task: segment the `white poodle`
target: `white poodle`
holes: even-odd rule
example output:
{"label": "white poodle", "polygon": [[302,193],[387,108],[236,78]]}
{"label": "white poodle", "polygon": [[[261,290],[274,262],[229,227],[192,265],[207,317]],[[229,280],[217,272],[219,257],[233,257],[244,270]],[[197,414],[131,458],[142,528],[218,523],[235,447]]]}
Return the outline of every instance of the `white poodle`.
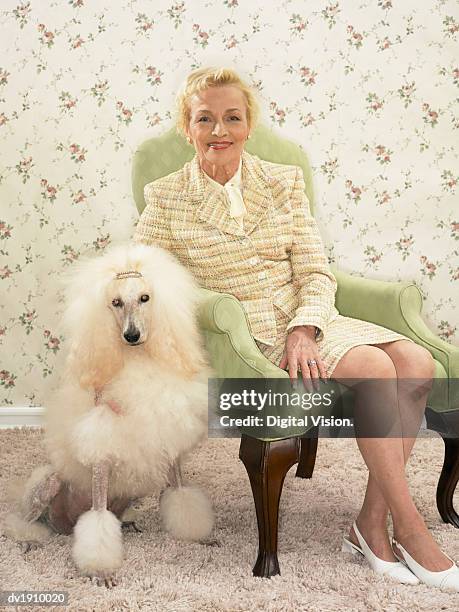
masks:
{"label": "white poodle", "polygon": [[135,244],[114,247],[100,257],[79,263],[66,284],[66,305],[63,322],[69,349],[62,380],[47,405],[45,441],[50,463],[35,469],[18,498],[16,512],[6,517],[2,532],[27,544],[46,541],[52,531],[69,534],[74,531],[73,558],[81,572],[110,587],[116,584],[115,573],[122,563],[121,520],[135,525],[129,503],[171,485],[161,494],[160,509],[164,527],[177,538],[198,540],[207,537],[213,528],[213,513],[208,499],[197,488],[181,486],[180,460],[202,440],[207,430],[207,381],[209,374],[195,318],[197,288],[190,274],[169,253],[158,247]]}

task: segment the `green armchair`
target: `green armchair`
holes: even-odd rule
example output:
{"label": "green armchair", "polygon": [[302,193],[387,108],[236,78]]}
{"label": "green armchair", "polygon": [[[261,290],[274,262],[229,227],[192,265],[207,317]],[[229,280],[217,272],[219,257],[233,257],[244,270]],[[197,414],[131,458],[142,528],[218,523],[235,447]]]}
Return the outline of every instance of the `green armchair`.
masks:
{"label": "green armchair", "polygon": [[[442,436],[445,446],[445,458],[437,489],[437,506],[442,519],[459,527],[459,517],[453,506],[453,496],[459,477],[459,399],[455,382],[459,377],[459,350],[440,339],[429,330],[421,318],[422,298],[419,290],[413,282],[397,283],[364,279],[332,268],[338,282],[336,306],[342,315],[373,322],[401,333],[428,349],[435,360],[436,380],[428,399],[426,414],[427,427],[438,432]],[[318,429],[312,426],[302,436],[286,430],[282,438],[257,438],[242,434],[239,455],[247,470],[255,502],[259,536],[258,558],[253,569],[253,575],[267,577],[280,573],[277,556],[278,510],[285,475],[293,464],[298,463],[296,477],[311,478],[314,470],[318,441]],[[203,289],[198,317],[213,370],[219,378],[281,378],[289,375],[264,357],[251,336],[243,308],[235,297]],[[161,136],[147,140],[136,151],[133,163],[132,180],[133,192],[138,212],[142,212],[145,206],[143,190],[145,184],[177,170],[193,157],[194,150],[173,128]],[[298,145],[280,137],[264,126],[260,126],[253,133],[246,147],[249,152],[269,161],[297,165],[303,168],[307,195],[314,214],[313,182],[307,157]],[[333,408],[333,416],[352,415],[352,393],[334,380],[337,400]]]}

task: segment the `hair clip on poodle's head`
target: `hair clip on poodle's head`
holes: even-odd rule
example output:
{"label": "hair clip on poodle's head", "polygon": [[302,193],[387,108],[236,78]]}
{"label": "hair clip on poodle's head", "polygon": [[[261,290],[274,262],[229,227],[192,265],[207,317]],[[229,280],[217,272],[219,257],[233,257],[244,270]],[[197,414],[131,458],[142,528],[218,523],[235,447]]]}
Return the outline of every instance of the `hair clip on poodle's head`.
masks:
{"label": "hair clip on poodle's head", "polygon": [[124,271],[126,272],[121,272],[117,273],[115,279],[133,278],[137,278],[142,277],[141,273],[137,271]]}

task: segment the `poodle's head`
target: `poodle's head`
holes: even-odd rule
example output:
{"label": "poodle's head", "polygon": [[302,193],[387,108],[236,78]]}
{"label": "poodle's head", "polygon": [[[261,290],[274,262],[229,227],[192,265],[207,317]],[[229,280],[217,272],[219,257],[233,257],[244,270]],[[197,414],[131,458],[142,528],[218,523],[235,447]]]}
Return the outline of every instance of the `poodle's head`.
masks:
{"label": "poodle's head", "polygon": [[101,387],[113,377],[133,351],[144,350],[149,356],[176,371],[178,367],[184,376],[192,375],[204,366],[204,358],[195,319],[195,311],[197,299],[197,287],[189,272],[169,253],[161,248],[142,244],[129,244],[112,247],[101,256],[77,263],[67,282],[66,305],[63,323],[71,343],[70,361],[72,369],[78,371],[81,385],[85,387]]}
{"label": "poodle's head", "polygon": [[118,327],[120,341],[130,346],[137,346],[143,344],[148,340],[152,316],[152,288],[147,283],[145,278],[139,270],[127,270],[123,272],[118,272],[108,284],[106,288],[106,305],[111,311]]}

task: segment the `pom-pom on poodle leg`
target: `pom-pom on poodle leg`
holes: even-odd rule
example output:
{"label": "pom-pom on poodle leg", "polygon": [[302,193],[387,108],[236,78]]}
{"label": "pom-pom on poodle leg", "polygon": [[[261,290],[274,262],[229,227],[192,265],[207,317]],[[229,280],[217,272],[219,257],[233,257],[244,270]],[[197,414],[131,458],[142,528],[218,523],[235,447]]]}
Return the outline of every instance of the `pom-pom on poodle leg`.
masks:
{"label": "pom-pom on poodle leg", "polygon": [[184,486],[179,461],[176,461],[171,467],[169,475],[169,488],[162,492],[160,499],[160,513],[164,529],[176,539],[194,541],[203,540],[209,536],[214,526],[214,515],[211,503],[206,495],[198,487]]}
{"label": "pom-pom on poodle leg", "polygon": [[51,536],[51,530],[39,520],[42,515],[60,491],[63,483],[50,464],[37,467],[29,477],[22,492],[16,502],[18,506],[17,512],[6,515],[2,527],[2,532],[21,544],[23,553],[40,546]]}
{"label": "pom-pom on poodle leg", "polygon": [[110,464],[109,460],[103,460],[92,467],[92,508],[80,516],[74,528],[73,558],[79,570],[90,577],[92,582],[100,585],[105,584],[109,589],[117,584],[115,574],[122,564],[123,556],[121,524],[117,517],[107,509],[108,486],[110,470]]}

